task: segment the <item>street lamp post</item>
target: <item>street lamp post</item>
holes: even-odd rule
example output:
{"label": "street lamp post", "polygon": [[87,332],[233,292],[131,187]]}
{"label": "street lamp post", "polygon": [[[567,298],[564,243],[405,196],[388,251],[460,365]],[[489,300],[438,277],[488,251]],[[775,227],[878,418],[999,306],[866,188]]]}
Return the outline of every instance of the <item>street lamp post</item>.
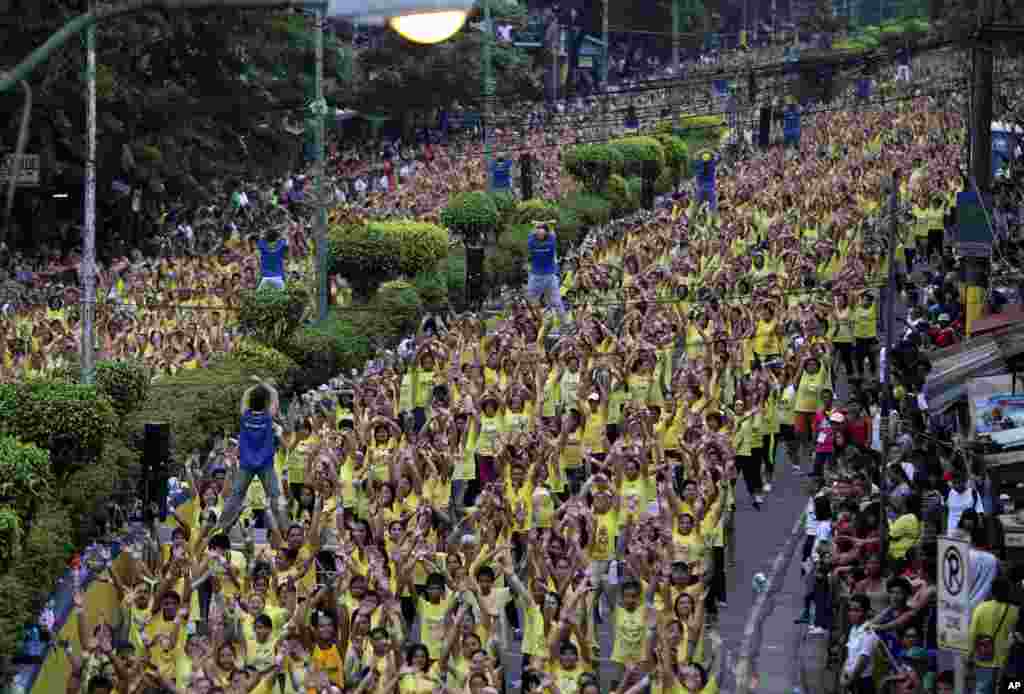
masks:
{"label": "street lamp post", "polygon": [[326,19],[326,5],[316,8],[314,34],[314,101],[309,108],[316,123],[314,132],[316,153],[315,182],[317,202],[317,215],[315,232],[317,255],[318,289],[318,319],[321,323],[327,319],[329,302],[328,282],[327,225],[327,210],[329,203],[326,190],[325,131],[327,108],[323,93],[323,73],[324,45],[323,26]]}
{"label": "street lamp post", "polygon": [[487,190],[493,190],[491,138],[493,125],[492,121],[493,111],[492,105],[495,88],[495,82],[493,74],[491,44],[493,36],[493,28],[491,22],[491,11],[490,0],[482,0],[484,19],[484,33],[481,54],[483,113],[483,125],[482,129],[484,165]]}
{"label": "street lamp post", "polygon": [[96,26],[90,25],[86,34],[86,98],[86,159],[85,166],[82,253],[80,276],[82,287],[81,324],[81,381],[86,384],[93,384],[95,376],[95,345],[94,330],[96,299],[95,234],[96,212],[96,140],[97,96],[96,73],[97,68],[96,53]]}

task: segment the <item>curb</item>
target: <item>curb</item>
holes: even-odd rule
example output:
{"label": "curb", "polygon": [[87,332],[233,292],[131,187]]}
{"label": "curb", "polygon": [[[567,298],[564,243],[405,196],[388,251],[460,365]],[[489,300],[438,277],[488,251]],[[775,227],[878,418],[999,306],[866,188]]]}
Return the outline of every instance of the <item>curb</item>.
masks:
{"label": "curb", "polygon": [[762,628],[765,620],[775,609],[775,598],[787,573],[801,539],[804,535],[805,513],[801,513],[794,525],[787,543],[779,553],[773,563],[766,588],[757,598],[752,608],[745,627],[743,640],[734,670],[736,686],[735,694],[749,694],[757,689],[751,680],[756,673],[756,664],[762,641]]}

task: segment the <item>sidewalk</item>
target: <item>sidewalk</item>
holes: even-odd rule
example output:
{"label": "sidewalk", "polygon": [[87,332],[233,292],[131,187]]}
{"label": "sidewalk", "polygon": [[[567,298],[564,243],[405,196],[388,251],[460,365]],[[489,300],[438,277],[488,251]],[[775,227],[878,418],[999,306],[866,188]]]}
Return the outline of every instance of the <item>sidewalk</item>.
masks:
{"label": "sidewalk", "polygon": [[759,683],[753,691],[777,694],[796,692],[807,694],[830,694],[835,691],[836,673],[827,669],[828,636],[808,636],[808,625],[795,623],[802,610],[805,582],[800,572],[800,552],[799,547],[789,566],[770,613],[763,623],[761,645],[754,667]]}

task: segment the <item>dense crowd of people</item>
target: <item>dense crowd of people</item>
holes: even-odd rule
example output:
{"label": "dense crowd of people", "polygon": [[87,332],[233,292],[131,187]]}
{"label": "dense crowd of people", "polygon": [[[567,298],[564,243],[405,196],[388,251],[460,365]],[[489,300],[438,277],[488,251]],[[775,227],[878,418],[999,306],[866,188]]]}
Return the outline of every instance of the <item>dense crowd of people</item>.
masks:
{"label": "dense crowd of people", "polygon": [[[170,541],[132,557],[127,570],[108,573],[122,604],[114,623],[90,624],[79,609],[82,650],[69,649],[73,665],[69,691],[108,692],[499,692],[513,689],[564,694],[719,691],[719,644],[709,626],[726,603],[726,555],[736,506],[769,504],[779,461],[816,482],[807,517],[807,620],[845,644],[842,685],[851,692],[876,692],[889,679],[899,692],[946,691],[947,672],[935,675],[934,538],[942,529],[977,531],[992,494],[964,486],[984,479],[953,454],[927,455],[911,444],[879,475],[878,404],[879,293],[888,272],[883,220],[886,180],[900,170],[902,207],[910,218],[895,249],[910,306],[922,317],[954,319],[964,313],[956,284],[942,271],[949,251],[936,235],[958,189],[962,122],[939,101],[924,96],[888,110],[825,113],[806,124],[798,154],[776,148],[750,159],[717,180],[717,212],[683,192],[669,208],[597,229],[577,252],[563,254],[556,231],[539,222],[531,238],[530,303],[506,305],[495,327],[472,315],[427,316],[405,355],[351,380],[339,378],[281,411],[273,382],[256,382],[241,404],[241,432],[186,468],[193,499],[173,512]],[[1017,628],[1016,608],[1001,610],[1005,585],[974,531],[979,566],[973,642],[977,692],[1006,664],[1004,635]],[[232,271],[230,259],[191,259],[175,276],[184,288],[209,280],[203,300],[226,302],[232,286],[259,281],[243,246]],[[106,281],[120,298],[148,291],[164,267],[127,273],[120,267]],[[927,426],[912,397],[901,398],[907,437]],[[408,195],[428,198],[445,177],[416,175]],[[130,316],[142,335],[165,334],[158,314]],[[469,180],[479,157],[432,164],[459,168]],[[56,316],[38,336],[42,347],[61,337]],[[875,500],[882,485],[893,500],[884,519]],[[879,556],[881,525],[888,526],[888,556]],[[196,330],[185,333],[185,349],[195,349]],[[908,267],[928,276],[910,286]]]}

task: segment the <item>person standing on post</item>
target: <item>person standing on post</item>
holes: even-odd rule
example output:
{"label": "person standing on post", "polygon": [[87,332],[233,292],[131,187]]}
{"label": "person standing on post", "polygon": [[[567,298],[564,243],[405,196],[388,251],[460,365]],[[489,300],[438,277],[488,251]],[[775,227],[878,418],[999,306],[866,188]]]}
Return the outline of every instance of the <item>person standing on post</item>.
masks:
{"label": "person standing on post", "polygon": [[560,320],[565,323],[568,317],[561,297],[557,255],[557,238],[554,232],[548,230],[548,226],[554,222],[540,222],[534,221],[535,228],[528,238],[528,247],[530,259],[530,271],[526,295],[531,302],[544,302],[545,296],[558,312]]}
{"label": "person standing on post", "polygon": [[231,495],[227,501],[218,524],[220,530],[227,532],[236,521],[242,509],[250,485],[255,477],[259,478],[267,498],[267,508],[270,515],[280,514],[271,520],[278,522],[278,527],[287,527],[287,523],[281,521],[285,506],[280,483],[274,465],[274,461],[278,443],[273,420],[279,412],[279,396],[272,383],[253,376],[255,383],[243,396],[240,407],[241,414],[239,440],[239,465],[234,477]]}
{"label": "person standing on post", "polygon": [[257,289],[262,289],[266,286],[273,286],[279,289],[285,289],[284,274],[284,268],[288,245],[286,240],[282,238],[276,229],[272,229],[258,243],[260,258],[261,280]]}

